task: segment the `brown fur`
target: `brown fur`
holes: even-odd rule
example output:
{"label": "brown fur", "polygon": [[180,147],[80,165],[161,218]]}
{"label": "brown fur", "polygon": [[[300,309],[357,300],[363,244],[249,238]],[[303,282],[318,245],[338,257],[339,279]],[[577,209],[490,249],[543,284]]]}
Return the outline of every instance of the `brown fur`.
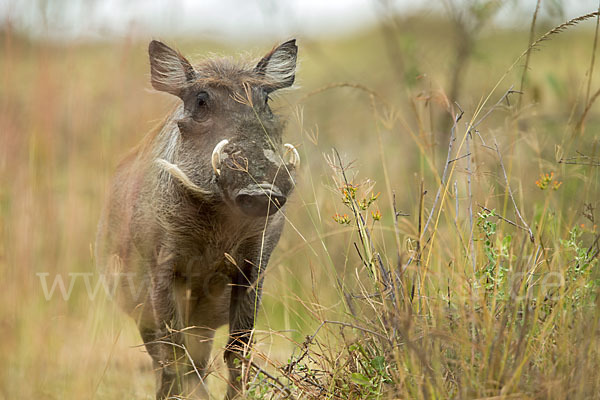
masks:
{"label": "brown fur", "polygon": [[[118,166],[99,225],[97,243],[97,262],[110,281],[122,308],[135,318],[157,373],[157,399],[180,395],[203,398],[207,396],[202,380],[206,376],[212,340],[216,327],[229,323],[230,339],[225,355],[230,374],[227,398],[232,398],[242,390],[234,360],[249,344],[262,285],[262,275],[283,228],[283,204],[293,188],[293,165],[285,163],[281,138],[283,123],[270,110],[266,102],[269,92],[292,84],[296,58],[296,47],[293,41],[285,43],[264,57],[253,70],[225,60],[210,60],[193,68],[183,56],[160,42],[153,41],[149,48],[153,84],[155,88],[178,96],[182,101],[156,129],[146,136]],[[211,151],[222,138],[230,140],[222,152],[223,161],[218,175],[211,166]],[[179,179],[163,167],[172,165],[181,175]],[[235,101],[241,92],[247,97],[247,102]],[[274,53],[279,65],[270,65]],[[189,190],[192,185],[202,190]],[[274,80],[278,75],[283,81]]]}

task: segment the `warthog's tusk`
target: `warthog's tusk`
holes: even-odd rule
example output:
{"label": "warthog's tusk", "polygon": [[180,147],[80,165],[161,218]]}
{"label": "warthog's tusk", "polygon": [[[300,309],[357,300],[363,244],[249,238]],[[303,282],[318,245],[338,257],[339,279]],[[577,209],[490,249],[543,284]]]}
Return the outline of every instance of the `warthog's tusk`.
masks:
{"label": "warthog's tusk", "polygon": [[197,195],[201,196],[210,196],[211,193],[201,188],[191,181],[191,180],[178,166],[167,161],[163,159],[156,159],[155,162],[162,168],[172,176],[178,180],[181,184],[189,190]]}
{"label": "warthog's tusk", "polygon": [[291,152],[290,160],[290,164],[294,167],[298,167],[300,164],[300,158],[299,154],[297,150],[292,144],[286,143],[285,145],[284,143],[284,147],[288,149],[288,152]]}
{"label": "warthog's tusk", "polygon": [[226,139],[222,139],[214,148],[211,157],[211,164],[214,171],[217,176],[220,175],[220,171],[219,167],[221,163],[222,159],[221,155],[222,149],[230,142]]}

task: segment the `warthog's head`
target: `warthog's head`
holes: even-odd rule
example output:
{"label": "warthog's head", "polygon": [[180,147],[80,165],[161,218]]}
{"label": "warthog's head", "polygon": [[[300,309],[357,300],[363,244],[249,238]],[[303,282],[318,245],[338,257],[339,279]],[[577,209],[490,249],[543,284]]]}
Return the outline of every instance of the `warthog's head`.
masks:
{"label": "warthog's head", "polygon": [[294,83],[297,53],[295,41],[291,40],[272,50],[254,66],[241,66],[224,59],[208,60],[194,67],[181,54],[158,41],[152,41],[149,46],[152,85],[155,89],[173,94],[183,100],[183,106],[173,114],[179,131],[171,133],[175,136],[166,140],[163,153],[157,155],[159,164],[189,190],[199,196],[220,199],[246,216],[256,217],[270,215],[278,211],[285,203],[294,186],[294,171],[300,161],[297,150],[291,145],[282,143],[283,122],[269,108],[270,94],[279,89],[289,87]]}

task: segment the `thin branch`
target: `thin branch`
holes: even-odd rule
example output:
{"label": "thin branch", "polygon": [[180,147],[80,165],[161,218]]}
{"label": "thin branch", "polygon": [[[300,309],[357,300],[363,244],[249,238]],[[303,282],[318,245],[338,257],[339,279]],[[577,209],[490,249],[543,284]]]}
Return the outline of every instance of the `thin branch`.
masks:
{"label": "thin branch", "polygon": [[419,266],[421,261],[421,256],[422,252],[421,247],[421,242],[424,236],[423,224],[424,198],[427,192],[424,188],[424,182],[422,177],[421,179],[419,189],[419,203],[418,226],[418,239],[416,245],[417,266]]}
{"label": "thin branch", "polygon": [[[596,166],[600,166],[600,160],[596,159],[597,158],[590,157],[578,151],[575,151],[580,155],[574,157],[562,158],[557,162],[560,164],[579,165]],[[581,160],[585,160],[585,162],[579,161]]]}
{"label": "thin branch", "polygon": [[299,99],[297,103],[301,103],[305,101],[309,98],[316,95],[332,89],[348,87],[349,88],[358,89],[367,93],[374,98],[375,98],[381,103],[387,106],[388,104],[377,92],[364,85],[358,83],[344,82],[339,82],[335,83],[331,83],[306,94]]}
{"label": "thin branch", "polygon": [[[468,202],[469,224],[470,229],[469,238],[469,242],[471,251],[471,255],[473,274],[476,274],[477,266],[476,268],[477,260],[477,256],[474,241],[473,235],[474,231],[473,218],[473,210],[472,203],[473,205],[472,192],[472,179],[471,160],[470,156],[467,160],[467,173],[468,195]],[[473,139],[470,131],[466,133],[465,143],[466,145],[466,150],[469,154],[470,150],[470,141]]]}
{"label": "thin branch", "polygon": [[502,171],[505,179],[506,187],[508,191],[509,195],[515,209],[516,214],[519,218],[521,222],[526,228],[529,234],[530,239],[533,244],[535,241],[534,235],[529,226],[524,219],[521,214],[514,198],[503,162],[502,156],[499,150],[497,142],[495,138],[494,139],[495,149],[498,156]]}
{"label": "thin branch", "polygon": [[306,338],[302,345],[304,349],[303,354],[297,359],[292,361],[282,369],[286,373],[290,373],[294,370],[292,369],[307,356],[309,351],[309,346],[313,341],[316,336],[322,327],[325,325],[326,321],[323,321],[317,328],[314,333],[310,336],[306,336]]}
{"label": "thin branch", "polygon": [[423,229],[422,234],[425,234],[430,223],[438,203],[441,194],[442,188],[445,188],[449,164],[455,160],[450,159],[454,142],[455,142],[455,133],[457,124],[460,120],[464,114],[464,112],[458,103],[455,103],[461,112],[456,116],[451,130],[451,134],[448,146],[447,158],[441,180],[436,195],[432,208],[430,211],[428,218]]}
{"label": "thin branch", "polygon": [[467,247],[461,234],[461,231],[459,227],[458,219],[459,215],[459,199],[458,194],[457,183],[455,179],[453,188],[454,192],[455,202],[455,211],[454,224],[459,238],[462,246],[466,253],[468,252]]}
{"label": "thin branch", "polygon": [[231,354],[242,362],[253,368],[259,372],[263,374],[272,381],[276,383],[279,387],[275,386],[279,390],[285,393],[286,398],[291,397],[293,398],[290,389],[276,377],[269,373],[252,361],[246,358],[239,354],[235,352]]}
{"label": "thin branch", "polygon": [[600,166],[600,162],[585,162],[571,161],[559,160],[558,163],[561,163],[569,165],[575,165],[594,166]]}
{"label": "thin branch", "polygon": [[[494,214],[494,216],[518,228],[523,230],[528,231],[528,228],[520,225],[498,214]],[[478,203],[478,206],[488,212],[492,212],[495,210],[490,210],[490,209]]]}
{"label": "thin branch", "polygon": [[523,94],[521,93],[523,92],[513,90],[513,86],[511,86],[495,104],[476,122],[472,125],[471,130],[476,129],[494,110],[505,100],[509,101],[508,100],[508,96],[513,93]]}
{"label": "thin branch", "polygon": [[[400,232],[398,224],[398,218],[399,214],[396,207],[396,196],[395,191],[393,191],[392,196],[392,201],[394,216],[394,233],[398,238],[400,234]],[[400,253],[401,249],[397,247],[397,268],[400,269],[401,267],[401,258]]]}
{"label": "thin branch", "polygon": [[154,340],[156,341],[145,342],[144,345],[149,344],[162,344],[171,345],[173,346],[184,350],[186,356],[190,362],[195,373],[199,379],[202,385],[205,385],[204,380],[197,368],[190,354],[185,346],[180,344],[165,340]]}
{"label": "thin branch", "polygon": [[367,262],[364,259],[356,242],[353,242],[353,244],[358,255],[360,259],[363,263],[366,268],[369,268],[369,266]]}
{"label": "thin branch", "polygon": [[[455,103],[460,111],[454,122],[451,132],[446,162],[442,176],[441,182],[439,187],[431,210],[424,228],[421,233],[420,236],[425,234],[430,223],[438,203],[441,194],[442,188],[445,188],[449,163],[456,161],[457,159],[451,160],[450,158],[453,145],[455,138],[455,132],[457,124],[463,116],[464,112],[458,103]],[[513,93],[521,93],[513,90],[513,86],[511,86],[501,97],[477,122],[472,125],[471,130],[467,135],[472,131],[479,133],[476,128],[480,124],[505,100],[507,100],[509,95]],[[467,162],[469,195],[470,203],[469,207],[471,231],[473,222],[472,213],[471,173],[470,170],[470,158],[467,158],[468,162]],[[469,137],[467,137],[467,155],[471,154],[469,146]],[[408,261],[407,266],[411,263],[413,257]],[[475,261],[474,261],[473,269],[475,270]],[[460,156],[459,159],[468,156]],[[471,241],[472,239],[472,232],[471,234]]]}
{"label": "thin branch", "polygon": [[[451,133],[449,141],[446,161],[439,186],[436,195],[433,205],[431,209],[423,230],[419,232],[419,237],[418,244],[419,244],[429,225],[436,209],[441,194],[442,188],[444,188],[446,184],[447,175],[448,171],[448,167],[452,161],[450,157],[451,157],[453,145],[455,141],[456,135],[455,135],[457,124],[463,116],[464,112],[458,103],[454,102],[461,112],[455,116],[453,125],[451,129]],[[412,263],[415,255],[412,255],[407,262],[405,268]],[[418,250],[417,254],[420,258],[420,250]]]}
{"label": "thin branch", "polygon": [[340,321],[326,320],[324,320],[323,323],[335,324],[338,325],[355,329],[363,331],[371,334],[387,341],[389,341],[388,337],[375,331],[363,327],[348,323]]}
{"label": "thin branch", "polygon": [[600,95],[600,89],[598,89],[592,96],[592,97],[588,99],[587,104],[576,126],[576,131],[580,131],[583,129],[585,120],[592,106],[597,99]]}
{"label": "thin branch", "polygon": [[598,252],[590,259],[588,258],[592,249],[596,246],[598,245],[600,238],[600,233],[598,233],[593,243],[591,244],[586,253],[586,258],[591,261],[598,253]]}
{"label": "thin branch", "polygon": [[[393,191],[392,201],[394,216],[394,229],[396,237],[399,237],[400,231],[398,224],[398,216],[410,216],[406,213],[399,212],[396,207],[396,195]],[[397,250],[397,269],[402,275],[403,271],[402,264],[401,250],[399,247]],[[401,285],[403,281],[399,280]]]}
{"label": "thin branch", "polygon": [[467,157],[471,155],[473,153],[468,153],[464,155],[449,161],[447,162],[451,163],[462,159]]}
{"label": "thin branch", "polygon": [[[483,147],[490,150],[494,150],[494,148],[486,144],[484,140],[479,131],[480,130],[475,129],[474,131],[478,136],[480,139],[482,143],[482,147]],[[473,133],[473,130],[472,131]]]}

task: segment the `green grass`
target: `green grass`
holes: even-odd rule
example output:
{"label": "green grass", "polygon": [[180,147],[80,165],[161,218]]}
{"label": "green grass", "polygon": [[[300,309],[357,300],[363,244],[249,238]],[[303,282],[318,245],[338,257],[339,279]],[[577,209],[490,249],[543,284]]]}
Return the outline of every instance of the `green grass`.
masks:
{"label": "green grass", "polygon": [[[446,21],[412,17],[397,32],[404,60],[404,80],[399,80],[388,57],[379,29],[336,40],[300,40],[299,89],[276,99],[280,111],[289,116],[287,140],[299,148],[303,161],[297,189],[288,206],[289,222],[267,272],[263,304],[259,314],[253,362],[270,374],[251,376],[248,397],[269,399],[281,396],[272,386],[285,385],[295,398],[511,398],[591,398],[600,392],[598,321],[598,248],[599,166],[558,163],[559,158],[577,157],[578,164],[598,159],[600,118],[597,104],[590,109],[583,133],[572,133],[584,108],[593,40],[593,22],[555,35],[532,54],[520,110],[514,94],[499,106],[468,136],[468,124],[480,119],[522,75],[518,64],[492,93],[499,79],[528,45],[528,31],[507,31],[491,28],[477,38],[458,101],[465,113],[457,125],[448,177],[426,232],[422,231],[433,206],[446,160],[448,133],[440,131],[440,118],[447,113],[443,89],[448,87],[455,40]],[[0,398],[153,398],[154,376],[135,327],[102,293],[90,301],[80,274],[67,301],[57,294],[46,300],[38,273],[48,273],[48,283],[58,275],[94,272],[92,253],[95,229],[109,180],[119,159],[169,110],[173,99],[149,92],[145,42],[60,45],[28,41],[13,32],[4,31],[0,56],[0,277]],[[222,352],[227,330],[218,331],[210,386],[216,399],[221,397],[225,387]],[[213,44],[173,40],[185,53],[215,50],[229,53],[241,50]],[[494,144],[495,139],[521,218],[516,214]],[[544,191],[535,183],[550,172],[555,174]],[[498,217],[532,229],[534,243],[527,232]],[[600,74],[595,67],[591,88],[597,90]],[[343,177],[333,147],[339,151],[347,181]],[[367,207],[361,202],[382,193]],[[256,54],[271,46],[257,43]],[[398,276],[392,285],[385,275]],[[403,215],[394,218],[394,207]]]}

